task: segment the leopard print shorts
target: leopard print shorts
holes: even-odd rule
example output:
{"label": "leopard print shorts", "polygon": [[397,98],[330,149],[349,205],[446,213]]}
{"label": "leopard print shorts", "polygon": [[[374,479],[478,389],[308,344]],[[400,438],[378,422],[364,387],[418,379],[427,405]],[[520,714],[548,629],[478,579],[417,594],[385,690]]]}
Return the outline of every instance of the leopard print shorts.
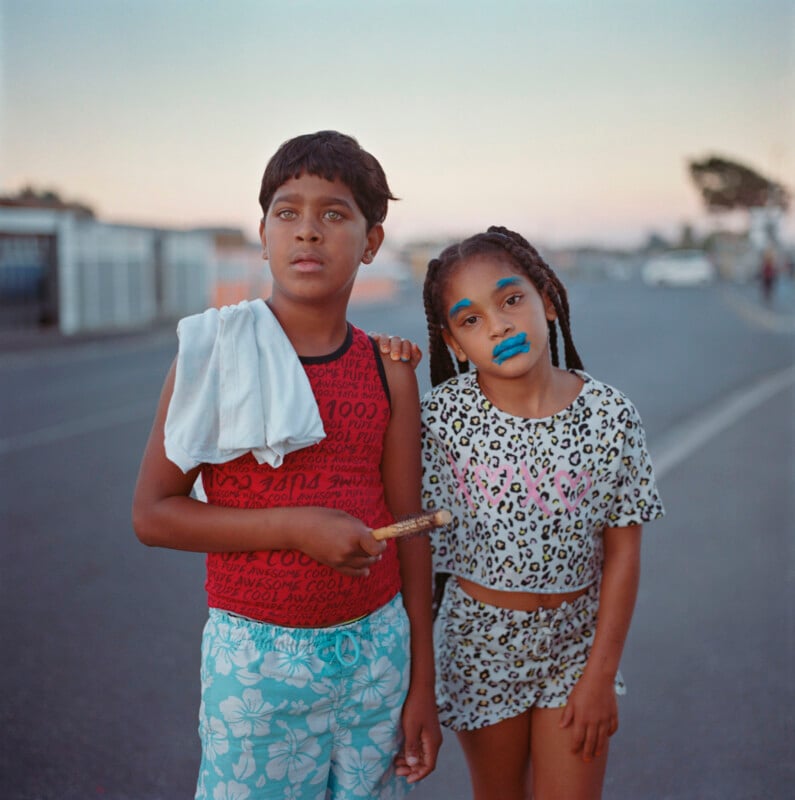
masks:
{"label": "leopard print shorts", "polygon": [[[533,707],[556,708],[564,706],[570,693],[583,673],[594,638],[599,592],[598,583],[594,583],[587,591],[570,603],[563,603],[560,607],[523,612],[491,606],[474,599],[463,591],[453,577],[447,582],[435,629],[437,675],[436,692],[440,723],[456,731],[478,729],[518,715]],[[624,694],[626,690],[621,674],[617,673],[615,680],[616,694]]]}

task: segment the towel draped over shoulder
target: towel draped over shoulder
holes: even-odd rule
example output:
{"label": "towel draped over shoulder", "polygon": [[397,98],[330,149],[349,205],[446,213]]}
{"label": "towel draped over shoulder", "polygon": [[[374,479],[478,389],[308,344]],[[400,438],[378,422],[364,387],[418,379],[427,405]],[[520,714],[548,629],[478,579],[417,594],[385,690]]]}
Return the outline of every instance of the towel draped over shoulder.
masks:
{"label": "towel draped over shoulder", "polygon": [[176,327],[179,343],[174,387],[165,422],[165,448],[167,457],[185,472],[202,463],[224,463],[251,451],[257,462],[279,467],[287,453],[320,442],[325,434],[315,398],[299,357],[274,315],[263,300],[254,300],[203,312],[183,318]]}

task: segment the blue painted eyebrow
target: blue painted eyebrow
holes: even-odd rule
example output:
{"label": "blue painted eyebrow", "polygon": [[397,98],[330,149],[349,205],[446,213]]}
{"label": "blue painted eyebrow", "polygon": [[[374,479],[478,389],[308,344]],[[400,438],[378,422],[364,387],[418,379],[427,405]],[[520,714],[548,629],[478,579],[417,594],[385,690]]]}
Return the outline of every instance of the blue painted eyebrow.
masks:
{"label": "blue painted eyebrow", "polygon": [[472,305],[472,301],[466,298],[464,298],[456,303],[452,306],[449,312],[449,316],[452,317],[460,311]]}
{"label": "blue painted eyebrow", "polygon": [[496,285],[499,290],[507,286],[514,285],[520,283],[520,279],[517,277],[507,277],[498,280]]}

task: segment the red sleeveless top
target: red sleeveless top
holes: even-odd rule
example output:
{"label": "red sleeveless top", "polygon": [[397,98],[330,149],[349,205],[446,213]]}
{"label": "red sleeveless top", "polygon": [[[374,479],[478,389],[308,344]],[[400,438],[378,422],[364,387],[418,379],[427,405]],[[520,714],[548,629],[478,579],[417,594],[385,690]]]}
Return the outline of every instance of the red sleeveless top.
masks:
{"label": "red sleeveless top", "polygon": [[[380,469],[385,431],[390,419],[390,402],[383,364],[373,341],[362,331],[349,325],[347,338],[341,348],[328,356],[301,359],[316,399],[326,435],[320,443],[287,454],[279,469],[258,463],[250,453],[222,465],[204,464],[201,476],[209,504],[241,508],[265,508],[295,506],[320,506],[344,510],[374,529],[394,521],[386,505]],[[399,566],[395,541],[390,541],[380,561],[371,567],[369,577],[347,577],[298,550],[275,550],[208,554],[206,586],[209,606],[274,624],[291,627],[324,627],[368,614],[388,602],[400,589]]]}

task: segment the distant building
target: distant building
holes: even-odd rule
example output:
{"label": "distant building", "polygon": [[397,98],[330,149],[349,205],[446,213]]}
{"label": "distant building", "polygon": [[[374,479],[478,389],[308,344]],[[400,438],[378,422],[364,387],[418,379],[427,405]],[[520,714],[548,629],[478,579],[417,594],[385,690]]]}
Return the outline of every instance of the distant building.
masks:
{"label": "distant building", "polygon": [[207,233],[104,223],[83,210],[65,205],[40,207],[29,204],[3,203],[0,207],[0,327],[55,326],[64,334],[141,327],[203,309],[209,304],[214,252],[212,239]]}
{"label": "distant building", "polygon": [[[55,326],[64,334],[139,328],[243,300],[270,296],[271,276],[259,242],[252,243],[239,228],[213,227],[182,230],[102,222],[84,204],[63,202],[55,193],[26,190],[13,197],[0,198],[0,328]],[[371,265],[362,266],[352,294],[352,302],[373,302],[391,298],[409,276],[408,268],[400,257],[383,248]]]}

